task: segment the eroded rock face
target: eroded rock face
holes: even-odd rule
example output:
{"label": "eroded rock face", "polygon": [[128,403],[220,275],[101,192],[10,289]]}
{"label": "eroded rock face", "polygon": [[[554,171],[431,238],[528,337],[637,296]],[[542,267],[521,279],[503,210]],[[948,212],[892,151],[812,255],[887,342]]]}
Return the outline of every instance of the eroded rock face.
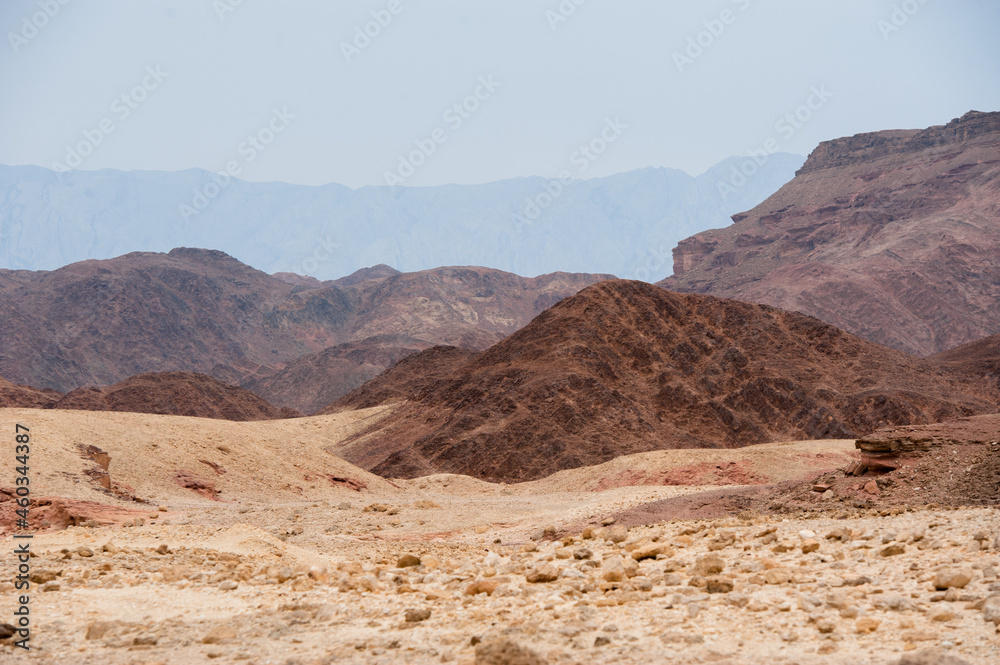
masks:
{"label": "eroded rock face", "polygon": [[925,129],[862,134],[819,144],[793,180],[752,211],[733,216],[733,226],[701,233],[680,243],[674,251],[675,274],[660,284],[674,290],[712,294],[804,312],[875,342],[919,355],[932,354],[1000,332],[995,303],[1000,302],[1000,113],[971,112],[945,125]]}

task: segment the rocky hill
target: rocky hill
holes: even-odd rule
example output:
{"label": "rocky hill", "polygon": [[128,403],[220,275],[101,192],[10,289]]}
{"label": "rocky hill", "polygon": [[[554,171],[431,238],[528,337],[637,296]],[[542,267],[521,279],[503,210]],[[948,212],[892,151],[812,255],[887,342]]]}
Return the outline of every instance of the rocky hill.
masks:
{"label": "rocky hill", "polygon": [[143,373],[106,388],[88,387],[72,390],[47,408],[95,411],[107,411],[186,416],[238,421],[272,420],[303,415],[291,409],[279,409],[258,396],[240,387],[225,384],[207,375],[188,372]]}
{"label": "rocky hill", "polygon": [[919,130],[873,132],[822,143],[814,150],[793,180],[751,211],[733,216],[733,226],[701,233],[682,241],[674,250],[674,276],[660,283],[667,288],[764,303],[809,314],[869,340],[918,355],[929,355],[1000,332],[1000,149],[1000,113],[971,112],[945,125]]}
{"label": "rocky hill", "polygon": [[948,370],[956,371],[973,376],[980,376],[1000,388],[1000,335],[995,335],[931,356],[929,360]]}
{"label": "rocky hill", "polygon": [[[104,261],[85,261],[50,272],[0,271],[0,375],[13,382],[66,392],[85,385],[109,385],[144,372],[189,371],[209,373],[226,382],[248,386],[275,374],[291,361],[325,348],[390,333],[418,340],[414,350],[437,343],[484,349],[522,326],[553,303],[609,276],[560,273],[528,278],[485,268],[441,268],[411,274],[376,268],[338,285],[275,277],[252,268],[219,251],[181,248],[165,254],[135,253]],[[363,363],[335,394],[347,392],[374,371]],[[310,403],[308,395],[290,398],[282,406]],[[288,397],[288,390],[276,389],[275,396]],[[399,356],[391,353],[382,360],[388,364]],[[337,382],[337,373],[326,380]]]}
{"label": "rocky hill", "polygon": [[305,413],[314,413],[342,396],[381,374],[384,370],[410,355],[431,347],[431,343],[405,336],[383,335],[331,347],[317,353],[307,355],[292,361],[283,369],[270,377],[248,381],[244,386],[275,404],[295,408]]}
{"label": "rocky hill", "polygon": [[442,364],[439,376],[425,376],[436,349],[411,357],[377,380],[368,392],[364,386],[331,407],[366,406],[397,397],[409,381],[407,401],[388,419],[331,451],[358,465],[389,477],[409,477],[436,472],[462,473],[489,480],[510,482],[540,478],[559,470],[603,462],[621,455],[667,448],[735,447],[768,441],[825,438],[855,438],[886,424],[926,423],[958,416],[998,411],[997,396],[976,379],[942,373],[933,364],[861,339],[806,315],[709,296],[673,293],[642,282],[615,280],[595,285],[545,311],[526,327],[475,357]]}
{"label": "rocky hill", "polygon": [[63,395],[53,390],[40,390],[28,386],[16,385],[0,377],[0,408],[45,408],[57,402]]}

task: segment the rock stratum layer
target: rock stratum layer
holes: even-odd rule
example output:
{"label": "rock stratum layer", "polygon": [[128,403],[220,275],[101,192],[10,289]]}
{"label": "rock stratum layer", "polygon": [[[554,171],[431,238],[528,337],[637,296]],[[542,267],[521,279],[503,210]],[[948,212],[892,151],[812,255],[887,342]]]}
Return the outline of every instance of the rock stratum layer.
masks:
{"label": "rock stratum layer", "polygon": [[447,471],[507,482],[538,479],[560,470],[604,462],[620,455],[660,449],[733,447],[778,440],[857,437],[888,424],[926,423],[997,410],[997,396],[981,379],[941,371],[931,363],[867,341],[802,314],[708,296],[673,293],[645,283],[617,280],[595,285],[547,310],[523,329],[469,360],[436,348],[411,357],[330,407],[331,411],[408,398],[390,418],[330,451],[383,476],[407,477]]}
{"label": "rock stratum layer", "polygon": [[674,250],[674,276],[660,283],[667,288],[766,303],[789,310],[802,311],[874,342],[919,355],[929,355],[1000,332],[1000,113],[971,112],[945,125],[916,130],[873,132],[821,143],[791,181],[752,211],[733,216],[733,226],[701,233],[681,242]]}

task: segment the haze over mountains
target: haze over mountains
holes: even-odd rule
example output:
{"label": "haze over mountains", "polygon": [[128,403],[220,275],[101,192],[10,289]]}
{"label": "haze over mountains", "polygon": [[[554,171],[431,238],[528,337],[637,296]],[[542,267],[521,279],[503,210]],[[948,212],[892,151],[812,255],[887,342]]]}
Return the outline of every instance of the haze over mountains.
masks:
{"label": "haze over mountains", "polygon": [[0,166],[0,267],[49,271],[84,259],[106,259],[135,251],[164,251],[183,246],[219,249],[264,272],[294,272],[331,280],[380,263],[407,272],[452,265],[480,265],[528,276],[558,271],[595,272],[648,280],[669,275],[672,246],[692,233],[727,224],[730,214],[752,207],[789,180],[804,158],[777,152],[739,189],[723,197],[717,188],[745,158],[729,158],[696,178],[675,169],[651,168],[561,185],[536,176],[476,185],[409,188],[367,187],[355,190],[336,184],[315,187],[231,180],[220,186],[209,172],[198,170],[175,172],[72,171],[61,174],[36,166]]}
{"label": "haze over mountains", "polygon": [[805,312],[870,340],[919,355],[929,355],[1000,332],[1000,113],[971,112],[944,125],[920,130],[895,130],[870,133],[824,142],[814,150],[795,178],[753,210],[733,217],[735,223],[727,228],[702,232],[680,243],[674,251],[674,276],[659,283],[666,288],[728,297]]}

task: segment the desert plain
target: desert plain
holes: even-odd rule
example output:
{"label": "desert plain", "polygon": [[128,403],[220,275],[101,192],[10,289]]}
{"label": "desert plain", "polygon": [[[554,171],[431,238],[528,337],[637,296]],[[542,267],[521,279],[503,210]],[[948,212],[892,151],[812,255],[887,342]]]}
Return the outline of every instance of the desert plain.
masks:
{"label": "desert plain", "polygon": [[[5,430],[20,422],[32,432],[31,640],[29,652],[13,647],[16,634],[0,641],[0,662],[109,664],[224,663],[270,664],[383,663],[531,664],[540,663],[810,663],[851,664],[940,663],[990,665],[1000,662],[1000,524],[995,507],[939,492],[925,500],[913,499],[914,483],[931,471],[949,478],[1000,460],[997,443],[986,441],[960,451],[942,445],[889,473],[854,478],[844,472],[862,458],[853,439],[772,443],[733,449],[670,450],[636,454],[518,484],[490,483],[462,475],[438,474],[406,480],[379,478],[337,457],[340,442],[393,412],[389,405],[307,418],[252,422],[126,413],[23,409],[0,409]],[[16,560],[5,554],[0,571],[4,618],[14,609]],[[10,495],[0,505],[5,553],[14,549]]]}

